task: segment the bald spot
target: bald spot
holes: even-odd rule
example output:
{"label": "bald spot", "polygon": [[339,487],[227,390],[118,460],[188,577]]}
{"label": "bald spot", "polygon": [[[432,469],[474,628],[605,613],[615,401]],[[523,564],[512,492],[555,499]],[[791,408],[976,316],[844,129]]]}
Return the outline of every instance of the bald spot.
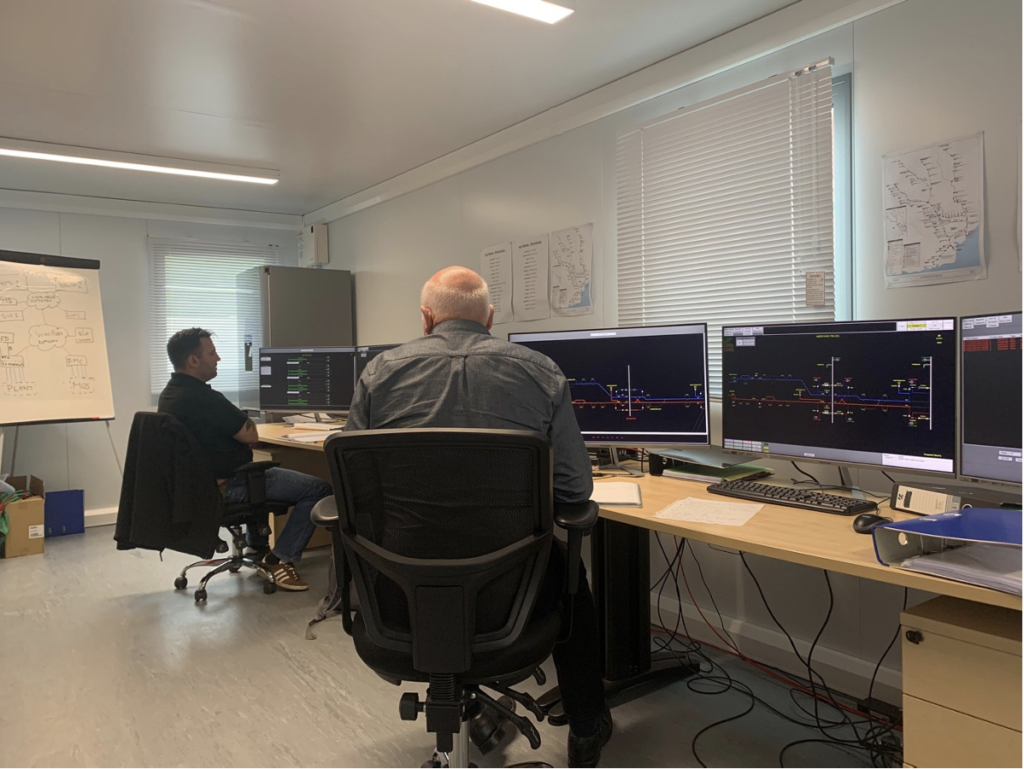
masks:
{"label": "bald spot", "polygon": [[488,288],[486,282],[476,273],[468,268],[454,266],[441,269],[425,283],[421,295],[421,305],[430,309],[434,315],[435,323],[456,319],[471,320],[486,324],[489,318],[490,308]]}

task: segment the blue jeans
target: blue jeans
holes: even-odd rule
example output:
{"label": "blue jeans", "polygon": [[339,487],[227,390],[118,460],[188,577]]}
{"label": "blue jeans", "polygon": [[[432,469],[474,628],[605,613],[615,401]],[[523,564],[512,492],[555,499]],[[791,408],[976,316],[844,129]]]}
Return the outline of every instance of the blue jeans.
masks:
{"label": "blue jeans", "polygon": [[[301,560],[302,553],[315,531],[315,525],[311,520],[311,512],[316,502],[332,493],[332,487],[326,482],[313,476],[278,467],[266,470],[266,495],[269,500],[287,502],[294,505],[287,524],[277,537],[273,552],[282,562],[293,563]],[[246,481],[242,478],[233,478],[228,484],[224,492],[225,501],[234,503],[244,501],[247,497]],[[257,537],[249,536],[249,545],[258,545]]]}

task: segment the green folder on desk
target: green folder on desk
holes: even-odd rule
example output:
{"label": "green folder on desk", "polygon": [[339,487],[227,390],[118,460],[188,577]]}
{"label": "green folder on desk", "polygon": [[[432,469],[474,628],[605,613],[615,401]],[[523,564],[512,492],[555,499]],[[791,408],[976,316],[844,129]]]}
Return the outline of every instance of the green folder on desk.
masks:
{"label": "green folder on desk", "polygon": [[689,463],[680,463],[663,470],[663,477],[710,483],[726,481],[754,479],[772,475],[773,471],[766,467],[749,464],[737,464],[725,468]]}

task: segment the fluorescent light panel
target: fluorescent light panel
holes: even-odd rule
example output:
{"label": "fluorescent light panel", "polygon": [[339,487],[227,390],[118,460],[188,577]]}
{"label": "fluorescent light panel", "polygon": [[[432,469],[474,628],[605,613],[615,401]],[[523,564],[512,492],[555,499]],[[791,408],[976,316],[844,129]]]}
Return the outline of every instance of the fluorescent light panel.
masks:
{"label": "fluorescent light panel", "polygon": [[[252,169],[146,156],[132,155],[85,148],[69,147],[0,138],[0,156],[67,163],[109,168],[157,173],[182,176],[271,185],[278,183],[277,172],[263,169]],[[132,157],[133,161],[113,159],[115,156]],[[169,163],[183,163],[194,167],[175,166]],[[60,149],[60,153],[44,150]],[[166,161],[168,165],[156,164]],[[70,154],[78,151],[85,154]]]}
{"label": "fluorescent light panel", "polygon": [[573,9],[568,8],[543,0],[472,0],[475,2],[548,23],[553,24],[573,13]]}

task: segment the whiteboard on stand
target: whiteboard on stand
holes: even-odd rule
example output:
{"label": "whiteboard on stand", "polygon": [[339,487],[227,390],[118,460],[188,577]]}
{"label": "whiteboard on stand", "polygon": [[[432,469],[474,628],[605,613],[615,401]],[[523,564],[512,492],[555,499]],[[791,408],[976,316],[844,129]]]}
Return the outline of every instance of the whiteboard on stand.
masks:
{"label": "whiteboard on stand", "polygon": [[114,415],[111,385],[101,303],[98,261],[0,250],[0,425],[6,425],[112,419]]}

